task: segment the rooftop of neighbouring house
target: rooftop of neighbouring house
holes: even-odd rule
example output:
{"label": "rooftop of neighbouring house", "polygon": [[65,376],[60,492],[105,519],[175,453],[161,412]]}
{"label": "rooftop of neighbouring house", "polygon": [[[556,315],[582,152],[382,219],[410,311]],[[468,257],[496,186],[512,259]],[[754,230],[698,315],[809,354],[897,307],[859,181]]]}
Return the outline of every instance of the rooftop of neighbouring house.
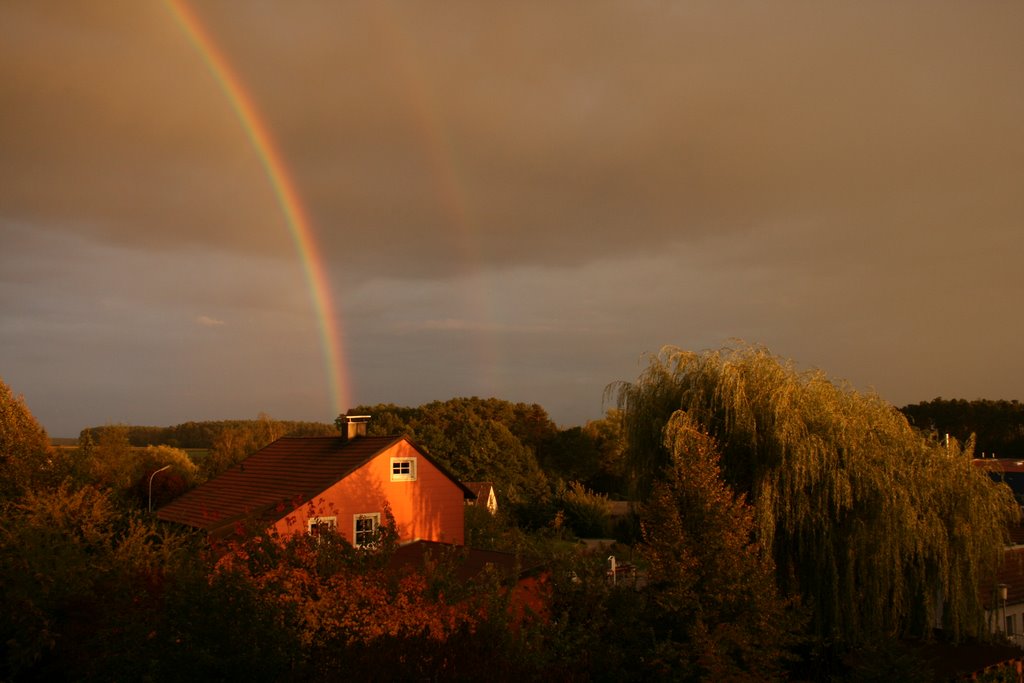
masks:
{"label": "rooftop of neighbouring house", "polygon": [[1019,503],[1024,504],[1024,460],[1003,458],[977,458],[972,461],[975,466],[987,472],[991,479],[998,482],[1004,483],[1010,487]]}
{"label": "rooftop of neighbouring house", "polygon": [[492,482],[463,482],[463,485],[475,494],[476,498],[476,504],[482,506],[487,506],[489,492],[495,488]]}
{"label": "rooftop of neighbouring house", "polygon": [[1024,474],[1024,460],[1020,459],[1004,458],[975,458],[972,462],[977,466],[991,472],[1016,473],[1020,473]]}

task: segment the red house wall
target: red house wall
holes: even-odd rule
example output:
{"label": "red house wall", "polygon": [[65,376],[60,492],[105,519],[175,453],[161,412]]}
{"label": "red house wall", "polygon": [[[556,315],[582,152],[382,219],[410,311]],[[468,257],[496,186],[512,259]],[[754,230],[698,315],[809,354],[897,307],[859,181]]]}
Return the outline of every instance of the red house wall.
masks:
{"label": "red house wall", "polygon": [[[386,501],[395,520],[399,541],[428,540],[464,545],[464,495],[462,489],[427,460],[408,442],[403,440],[383,452],[319,495],[308,505],[301,506],[275,524],[275,529],[281,534],[306,532],[310,517],[336,517],[338,531],[353,543],[355,515],[381,512],[381,524],[385,523],[384,510]],[[391,457],[416,457],[416,481],[391,481]]]}

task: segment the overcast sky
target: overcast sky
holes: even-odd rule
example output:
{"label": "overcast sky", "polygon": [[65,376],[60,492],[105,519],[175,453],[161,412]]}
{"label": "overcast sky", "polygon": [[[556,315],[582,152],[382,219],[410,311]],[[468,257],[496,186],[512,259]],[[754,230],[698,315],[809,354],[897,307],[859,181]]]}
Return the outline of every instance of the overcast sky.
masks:
{"label": "overcast sky", "polygon": [[[1022,398],[1024,318],[1024,4],[1017,2],[515,2],[245,2],[206,0],[192,7],[243,83],[278,147],[309,217],[331,284],[351,385],[348,405],[384,402],[409,405],[473,394],[541,404],[564,427],[602,416],[605,385],[636,378],[649,354],[668,344],[700,351],[743,339],[901,405],[936,398]],[[298,251],[264,169],[231,104],[166,4],[154,1],[40,3],[28,0],[0,4],[0,375],[53,436],[75,436],[83,427],[108,423],[167,425],[189,420],[272,417],[331,421],[334,416],[316,312]]]}

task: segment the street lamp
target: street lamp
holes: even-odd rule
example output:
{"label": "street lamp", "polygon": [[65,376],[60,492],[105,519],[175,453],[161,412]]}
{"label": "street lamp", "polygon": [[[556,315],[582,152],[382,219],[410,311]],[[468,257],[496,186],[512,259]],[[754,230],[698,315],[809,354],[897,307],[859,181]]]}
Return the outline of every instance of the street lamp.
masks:
{"label": "street lamp", "polygon": [[166,465],[152,473],[149,479],[148,498],[148,509],[151,514],[152,511],[152,489],[153,479],[157,474],[170,468],[172,465]]}

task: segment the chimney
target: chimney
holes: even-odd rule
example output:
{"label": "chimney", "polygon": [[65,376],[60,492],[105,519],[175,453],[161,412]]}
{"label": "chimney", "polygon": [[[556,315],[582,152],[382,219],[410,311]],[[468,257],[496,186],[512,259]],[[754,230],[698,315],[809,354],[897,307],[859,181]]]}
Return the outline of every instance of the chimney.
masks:
{"label": "chimney", "polygon": [[366,436],[367,428],[367,424],[371,416],[367,415],[342,415],[340,418],[341,437],[347,441],[362,436]]}

